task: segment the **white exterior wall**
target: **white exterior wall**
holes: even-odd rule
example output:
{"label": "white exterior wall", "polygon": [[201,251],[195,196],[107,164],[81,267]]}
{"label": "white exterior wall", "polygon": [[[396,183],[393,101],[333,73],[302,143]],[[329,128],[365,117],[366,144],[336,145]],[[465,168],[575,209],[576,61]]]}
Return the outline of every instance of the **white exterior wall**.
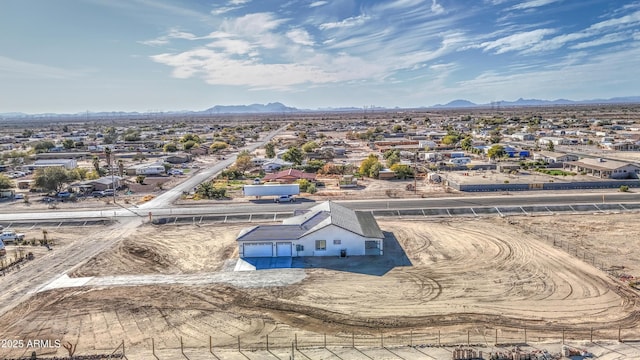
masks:
{"label": "white exterior wall", "polygon": [[152,166],[148,167],[136,168],[136,174],[141,175],[156,175],[161,174],[165,172],[165,170],[164,166]]}
{"label": "white exterior wall", "polygon": [[[638,171],[639,171],[638,167],[631,165],[627,165],[616,169],[611,174],[611,178],[615,179],[619,179],[634,178],[638,176]],[[634,174],[636,175],[631,175]]]}
{"label": "white exterior wall", "polygon": [[[350,256],[365,255],[365,240],[380,240],[380,249],[382,252],[382,239],[366,238],[338,227],[333,225],[330,225],[293,242],[293,256],[340,256],[341,249],[346,249],[346,255]],[[326,251],[316,251],[316,240],[326,240]],[[304,245],[304,251],[296,251],[296,245]],[[341,244],[334,244],[334,240],[340,240]]]}

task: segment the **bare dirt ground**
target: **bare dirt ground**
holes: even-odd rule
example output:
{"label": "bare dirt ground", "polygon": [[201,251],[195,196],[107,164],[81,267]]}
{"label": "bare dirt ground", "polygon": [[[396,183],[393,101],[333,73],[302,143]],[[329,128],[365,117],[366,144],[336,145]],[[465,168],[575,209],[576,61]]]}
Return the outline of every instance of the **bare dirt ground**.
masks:
{"label": "bare dirt ground", "polygon": [[[103,352],[114,349],[124,340],[132,354],[150,351],[152,338],[157,349],[178,349],[181,338],[187,347],[207,347],[211,336],[214,347],[235,348],[239,335],[245,347],[263,347],[267,334],[273,347],[289,348],[295,333],[301,343],[322,345],[322,335],[327,333],[331,344],[350,345],[352,334],[357,334],[361,347],[378,344],[380,332],[398,345],[407,343],[408,332],[413,331],[416,342],[435,344],[441,340],[433,335],[441,330],[444,343],[480,342],[490,344],[500,329],[501,342],[521,342],[523,328],[528,329],[529,339],[558,341],[564,328],[569,330],[567,336],[585,340],[593,328],[599,338],[614,339],[621,327],[623,336],[638,338],[640,324],[636,292],[627,285],[549,241],[547,234],[553,234],[606,258],[612,257],[629,272],[637,274],[638,243],[627,241],[640,231],[637,214],[606,215],[432,220],[426,221],[380,221],[381,229],[394,235],[387,240],[399,244],[411,266],[396,267],[375,276],[369,269],[341,271],[335,265],[340,259],[328,259],[316,267],[304,269],[306,277],[302,282],[287,286],[249,288],[226,285],[186,286],[170,282],[155,286],[62,288],[39,293],[0,318],[0,339],[59,339],[76,343],[83,353]],[[226,271],[225,262],[237,256],[234,239],[241,226],[208,225],[204,226],[146,226],[77,269],[72,276],[168,274],[193,274]],[[0,356],[29,354],[25,349],[0,349]],[[48,353],[64,354],[64,349],[47,349]],[[269,270],[277,278],[279,270]]]}

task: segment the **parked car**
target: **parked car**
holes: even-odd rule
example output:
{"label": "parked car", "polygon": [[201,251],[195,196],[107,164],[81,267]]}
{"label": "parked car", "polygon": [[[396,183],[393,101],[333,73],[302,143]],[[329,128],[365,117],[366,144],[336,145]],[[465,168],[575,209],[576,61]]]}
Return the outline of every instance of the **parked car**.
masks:
{"label": "parked car", "polygon": [[2,241],[0,241],[0,256],[4,256],[6,255],[6,251],[4,242]]}
{"label": "parked car", "polygon": [[25,198],[24,195],[25,194],[14,194],[14,200],[21,200]]}
{"label": "parked car", "polygon": [[178,169],[171,169],[166,173],[169,175],[182,175],[185,173],[182,170]]}
{"label": "parked car", "polygon": [[46,196],[42,198],[41,201],[47,203],[56,202],[58,199],[48,196]]}
{"label": "parked car", "polygon": [[276,203],[289,202],[295,202],[295,198],[291,195],[282,195],[280,196],[275,198],[274,200]]}
{"label": "parked car", "polygon": [[93,191],[91,194],[91,196],[96,197],[103,197],[105,196],[105,192],[103,191]]}
{"label": "parked car", "polygon": [[25,234],[21,233],[16,233],[15,231],[11,230],[4,230],[0,235],[0,241],[6,243],[10,242],[14,242],[18,240],[23,240],[25,236]]}
{"label": "parked car", "polygon": [[106,196],[114,196],[114,192],[115,193],[113,189],[107,189],[103,191],[105,197]]}
{"label": "parked car", "polygon": [[58,192],[56,196],[60,198],[67,198],[71,196],[71,193],[68,191],[61,191],[63,192]]}

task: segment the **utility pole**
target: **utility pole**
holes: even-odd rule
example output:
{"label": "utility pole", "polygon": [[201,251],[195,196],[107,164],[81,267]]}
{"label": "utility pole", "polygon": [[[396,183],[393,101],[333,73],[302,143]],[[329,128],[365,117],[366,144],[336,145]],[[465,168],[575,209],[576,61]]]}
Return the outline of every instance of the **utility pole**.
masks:
{"label": "utility pole", "polygon": [[416,150],[416,152],[414,154],[414,194],[417,194],[417,164],[418,150]]}

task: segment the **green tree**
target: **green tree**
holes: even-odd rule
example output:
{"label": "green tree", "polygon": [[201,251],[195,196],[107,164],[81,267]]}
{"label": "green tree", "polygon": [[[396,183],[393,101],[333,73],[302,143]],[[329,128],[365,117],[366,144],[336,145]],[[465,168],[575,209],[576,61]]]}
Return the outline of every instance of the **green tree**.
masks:
{"label": "green tree", "polygon": [[222,188],[218,190],[211,181],[202,183],[196,187],[196,194],[198,198],[215,199],[221,199],[226,197],[226,189]]}
{"label": "green tree", "polygon": [[494,159],[504,157],[506,153],[504,147],[501,145],[497,145],[497,144],[490,147],[487,153],[487,154],[490,159]]}
{"label": "green tree", "polygon": [[74,168],[76,169],[71,170],[73,178],[79,180],[84,180],[86,179],[89,172],[89,170],[85,168]]}
{"label": "green tree", "polygon": [[315,149],[319,147],[319,145],[314,141],[310,141],[304,144],[303,144],[301,148],[304,153],[310,153],[314,151]]}
{"label": "green tree", "polygon": [[291,146],[293,147],[289,147],[287,151],[283,154],[282,158],[283,160],[291,162],[296,165],[300,165],[302,163],[303,159],[303,154],[300,148]]}
{"label": "green tree", "polygon": [[409,165],[401,164],[396,164],[392,166],[391,165],[390,169],[395,172],[396,176],[400,179],[406,179],[408,176],[413,175],[413,171]]}
{"label": "green tree", "polygon": [[390,157],[394,155],[400,156],[399,155],[399,150],[395,149],[388,149],[390,150],[386,150],[383,154],[383,159],[387,160]]}
{"label": "green tree", "polygon": [[146,176],[142,175],[137,175],[135,180],[136,182],[137,183],[142,185],[142,183],[143,185],[146,178]]}
{"label": "green tree", "polygon": [[68,183],[74,180],[74,177],[69,170],[67,170],[61,167],[47,167],[45,168],[41,168],[36,171],[34,175],[34,183],[35,187],[43,189],[50,192],[58,192]]}
{"label": "green tree", "polygon": [[245,150],[240,153],[237,157],[234,165],[239,171],[243,173],[243,174],[254,166],[251,154],[247,151]]}
{"label": "green tree", "polygon": [[197,135],[191,134],[186,134],[181,137],[180,142],[184,143],[191,142],[192,142],[200,144],[202,142],[201,138]]}
{"label": "green tree", "polygon": [[472,149],[473,141],[472,137],[468,136],[467,135],[460,143],[460,145],[463,150],[468,151]]}
{"label": "green tree", "polygon": [[127,131],[124,136],[124,141],[129,142],[136,142],[141,140],[141,137],[139,132],[134,130],[130,131]]}
{"label": "green tree", "polygon": [[325,162],[321,160],[313,159],[315,160],[310,160],[304,165],[303,166],[303,170],[307,172],[315,173],[317,172],[325,166]]}
{"label": "green tree", "polygon": [[213,153],[220,151],[218,150],[223,150],[227,148],[228,148],[229,145],[225,142],[221,141],[216,141],[209,146],[210,151],[215,152]]}
{"label": "green tree", "polygon": [[447,145],[454,145],[458,140],[458,136],[451,134],[444,136],[441,141],[442,144]]}
{"label": "green tree", "polygon": [[189,140],[183,143],[183,149],[185,150],[189,150],[196,146],[198,143],[192,140]]}
{"label": "green tree", "polygon": [[100,166],[99,156],[93,156],[92,159],[92,163],[95,173],[99,176],[103,176],[105,172],[104,171]]}
{"label": "green tree", "polygon": [[124,163],[122,159],[119,159],[118,162],[118,173],[120,177],[123,177],[124,175]]}
{"label": "green tree", "polygon": [[168,143],[164,145],[163,150],[165,152],[176,152],[178,149],[175,143]]}
{"label": "green tree", "polygon": [[112,168],[111,164],[112,156],[112,149],[109,147],[105,147],[104,152],[107,165],[108,169],[109,169],[108,173],[112,173]]}
{"label": "green tree", "polygon": [[0,174],[0,190],[5,190],[10,189],[14,187],[14,183],[13,182],[10,178],[3,174]]}
{"label": "green tree", "polygon": [[402,126],[403,125],[397,124],[392,127],[392,132],[395,133],[401,133],[403,129],[402,130]]}
{"label": "green tree", "polygon": [[379,162],[377,162],[373,164],[369,170],[369,172],[368,176],[372,178],[376,178],[379,176],[379,172],[384,169],[384,166]]}
{"label": "green tree", "polygon": [[118,138],[117,130],[113,127],[108,127],[110,128],[107,128],[104,135],[103,136],[103,143],[106,144],[112,144],[116,142]]}
{"label": "green tree", "polygon": [[555,150],[555,146],[553,142],[550,139],[547,143],[547,150],[553,152]]}
{"label": "green tree", "polygon": [[400,158],[398,153],[396,152],[395,152],[392,154],[386,159],[386,163],[387,167],[391,168],[391,167],[400,162]]}
{"label": "green tree", "polygon": [[74,140],[70,139],[66,139],[64,140],[63,140],[62,144],[65,149],[71,149],[75,147],[75,143]]}
{"label": "green tree", "polygon": [[41,141],[34,143],[33,147],[37,153],[40,153],[47,152],[51,149],[55,147],[55,145],[52,141],[44,140],[45,141]]}
{"label": "green tree", "polygon": [[[374,166],[376,164],[380,164],[379,161],[378,157],[374,154],[370,154],[366,159],[361,162],[359,169],[359,173],[364,176],[370,176],[371,170]],[[377,173],[376,176],[377,178]]]}
{"label": "green tree", "polygon": [[266,143],[264,147],[265,149],[265,154],[267,158],[275,158],[276,155],[275,150],[275,144],[272,142],[268,142],[270,143]]}
{"label": "green tree", "polygon": [[490,137],[489,139],[490,143],[495,144],[499,143],[502,139],[502,135],[499,128],[497,128],[490,132]]}

